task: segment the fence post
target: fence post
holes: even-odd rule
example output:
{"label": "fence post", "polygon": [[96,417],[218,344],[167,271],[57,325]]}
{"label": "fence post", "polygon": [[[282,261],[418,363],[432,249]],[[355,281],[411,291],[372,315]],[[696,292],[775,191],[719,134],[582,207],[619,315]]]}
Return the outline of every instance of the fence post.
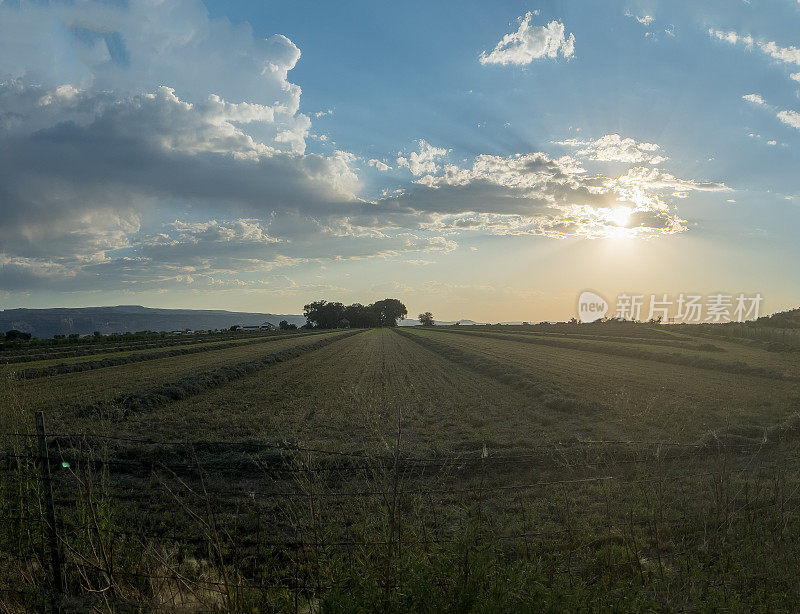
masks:
{"label": "fence post", "polygon": [[35,416],[36,431],[38,443],[39,461],[41,467],[46,515],[46,533],[50,551],[52,576],[53,576],[53,587],[56,593],[52,610],[56,612],[60,611],[60,606],[56,605],[60,600],[65,591],[60,552],[56,531],[55,512],[52,491],[48,452],[43,413],[36,411]]}

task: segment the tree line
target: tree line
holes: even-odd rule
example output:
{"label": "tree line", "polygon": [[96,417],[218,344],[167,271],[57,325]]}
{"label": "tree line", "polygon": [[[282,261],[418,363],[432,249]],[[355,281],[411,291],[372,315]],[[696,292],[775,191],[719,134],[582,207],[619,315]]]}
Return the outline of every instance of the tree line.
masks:
{"label": "tree line", "polygon": [[363,305],[359,303],[348,305],[338,302],[331,302],[324,300],[315,301],[304,306],[304,314],[308,322],[303,328],[320,328],[324,329],[345,328],[359,328],[392,327],[397,326],[398,320],[406,317],[407,313],[406,307],[399,299],[387,298],[368,305]]}

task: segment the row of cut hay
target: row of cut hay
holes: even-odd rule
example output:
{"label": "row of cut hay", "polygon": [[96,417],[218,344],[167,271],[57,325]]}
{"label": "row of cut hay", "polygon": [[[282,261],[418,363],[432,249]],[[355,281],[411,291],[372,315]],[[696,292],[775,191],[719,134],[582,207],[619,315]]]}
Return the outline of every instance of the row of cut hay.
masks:
{"label": "row of cut hay", "polygon": [[[12,364],[71,358],[101,354],[108,354],[131,351],[185,346],[239,339],[240,340],[246,339],[252,335],[248,334],[237,335],[229,333],[225,334],[204,335],[187,338],[166,337],[161,339],[142,341],[121,339],[115,344],[93,344],[93,346],[57,347],[51,350],[41,347],[32,348],[24,350],[8,350],[0,353],[0,364]],[[281,333],[270,333],[270,336],[277,336]]]}
{"label": "row of cut hay", "polygon": [[800,352],[800,345],[789,343],[782,340],[774,340],[755,338],[741,337],[729,334],[715,333],[706,332],[700,329],[681,330],[681,334],[690,335],[694,337],[706,339],[722,340],[726,342],[775,353],[785,353]]}
{"label": "row of cut hay", "polygon": [[467,352],[425,336],[396,329],[399,334],[440,355],[449,360],[479,373],[493,378],[522,392],[529,394],[540,401],[546,407],[559,410],[586,413],[606,408],[601,404],[583,399],[572,393],[565,391],[551,381],[539,380],[522,370],[509,365]]}
{"label": "row of cut hay", "polygon": [[[668,339],[652,339],[644,337],[616,337],[608,335],[598,335],[577,333],[573,334],[564,332],[550,333],[518,330],[506,334],[521,335],[546,339],[550,338],[575,339],[634,345],[645,345],[682,348],[680,349],[714,352],[724,352],[724,349],[709,343],[694,343],[690,340]],[[484,331],[476,330],[477,334],[485,334]]]}
{"label": "row of cut hay", "polygon": [[249,361],[221,367],[181,378],[175,381],[158,385],[142,392],[124,393],[119,394],[109,401],[96,402],[78,410],[78,415],[86,417],[101,416],[116,420],[122,420],[130,413],[147,411],[170,402],[184,399],[220,386],[265,368],[276,363],[283,362],[360,332],[353,331],[348,333],[326,336],[311,343],[290,348]]}
{"label": "row of cut hay", "polygon": [[644,349],[613,345],[599,345],[555,339],[551,339],[528,336],[508,335],[493,333],[473,332],[450,329],[442,329],[442,333],[459,334],[475,337],[496,339],[514,342],[541,345],[608,355],[612,355],[712,370],[742,375],[755,376],[776,379],[794,379],[777,370],[748,364],[742,361],[724,361],[711,357],[670,352],[650,352]]}
{"label": "row of cut hay", "polygon": [[[632,322],[612,322],[608,321],[595,323],[560,323],[550,324],[463,326],[463,328],[471,328],[491,332],[511,331],[516,332],[535,332],[547,334],[592,334],[608,338],[621,337],[647,339],[672,339],[671,333],[666,331],[666,326]],[[462,328],[461,326],[453,326],[453,328]]]}
{"label": "row of cut hay", "polygon": [[48,353],[54,351],[68,351],[116,346],[121,345],[128,346],[138,344],[173,342],[179,343],[196,342],[211,338],[220,338],[229,336],[234,333],[227,331],[213,331],[175,334],[164,332],[154,332],[146,334],[136,333],[125,333],[119,334],[82,336],[77,338],[41,338],[35,337],[26,341],[12,341],[4,340],[0,345],[0,356],[10,356],[40,353]]}
{"label": "row of cut hay", "polygon": [[[132,363],[143,362],[159,359],[241,347],[286,339],[287,335],[274,335],[246,341],[235,341],[218,344],[206,344],[175,348],[162,351],[141,353],[73,363],[64,363],[42,367],[35,367],[12,372],[11,376],[16,379],[33,379],[56,375],[80,372]],[[314,332],[312,333],[302,333],[303,336],[312,336],[322,333]]]}

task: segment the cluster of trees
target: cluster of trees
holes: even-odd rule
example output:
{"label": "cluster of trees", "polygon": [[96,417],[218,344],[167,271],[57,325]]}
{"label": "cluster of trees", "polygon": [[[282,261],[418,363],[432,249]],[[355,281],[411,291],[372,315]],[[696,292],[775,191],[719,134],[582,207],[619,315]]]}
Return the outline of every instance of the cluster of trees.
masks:
{"label": "cluster of trees", "polygon": [[32,337],[31,333],[25,332],[20,331],[15,329],[11,329],[5,333],[0,332],[0,342],[5,341],[29,341]]}
{"label": "cluster of trees", "polygon": [[407,310],[404,304],[397,299],[387,298],[365,306],[359,303],[345,305],[339,302],[329,302],[325,300],[315,301],[304,306],[304,314],[307,320],[305,327],[329,329],[338,328],[367,328],[389,326],[397,326],[397,321],[407,315]]}

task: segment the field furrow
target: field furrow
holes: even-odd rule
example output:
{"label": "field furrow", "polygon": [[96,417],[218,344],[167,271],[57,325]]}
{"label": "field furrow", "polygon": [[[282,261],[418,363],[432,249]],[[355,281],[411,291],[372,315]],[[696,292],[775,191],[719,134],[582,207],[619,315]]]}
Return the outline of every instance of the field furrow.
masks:
{"label": "field furrow", "polygon": [[[516,333],[505,334],[499,333],[466,331],[453,328],[436,331],[445,333],[498,339],[522,343],[535,344],[602,354],[623,356],[636,359],[667,363],[739,374],[777,379],[782,379],[791,377],[781,370],[768,368],[739,361],[728,361],[710,355],[708,350],[702,355],[698,355],[695,348],[680,348],[684,351],[653,351],[620,343],[611,343],[607,341],[559,339]],[[718,351],[715,345],[710,352]]]}
{"label": "field furrow", "polygon": [[[154,351],[143,350],[126,353],[109,355],[100,357],[96,356],[91,359],[77,358],[67,361],[43,361],[25,364],[24,368],[17,368],[9,372],[14,379],[33,379],[55,375],[87,371],[138,362],[202,353],[202,352],[232,349],[240,347],[279,341],[287,338],[284,334],[254,339],[243,339],[224,342],[210,342]],[[321,333],[296,333],[295,336],[310,337]]]}
{"label": "field furrow", "polygon": [[0,393],[0,401],[12,415],[35,410],[48,412],[57,425],[75,424],[81,421],[76,415],[76,409],[107,402],[121,395],[132,394],[183,378],[205,373],[211,370],[256,360],[284,350],[309,344],[328,336],[341,336],[343,332],[332,332],[317,336],[290,336],[271,343],[240,346],[219,351],[156,359],[145,362],[127,364],[78,373],[69,373],[40,379],[16,381],[9,378]]}
{"label": "field furrow", "polygon": [[478,335],[461,335],[415,330],[409,334],[430,338],[464,351],[520,369],[536,378],[550,381],[582,398],[599,402],[610,409],[602,418],[615,427],[621,436],[629,437],[649,433],[651,437],[680,438],[691,441],[705,433],[729,424],[757,430],[779,422],[800,409],[800,391],[796,382],[733,374],[633,358],[536,344],[529,344]]}
{"label": "field furrow", "polygon": [[133,433],[142,430],[165,437],[226,439],[247,438],[265,441],[294,441],[334,450],[386,450],[384,442],[396,436],[399,421],[404,443],[412,455],[480,449],[484,442],[493,449],[524,448],[579,435],[601,437],[609,434],[600,421],[577,414],[560,413],[546,407],[538,397],[451,361],[410,340],[388,330],[373,330],[305,355],[302,359],[280,364],[195,397],[131,418],[126,425]]}

